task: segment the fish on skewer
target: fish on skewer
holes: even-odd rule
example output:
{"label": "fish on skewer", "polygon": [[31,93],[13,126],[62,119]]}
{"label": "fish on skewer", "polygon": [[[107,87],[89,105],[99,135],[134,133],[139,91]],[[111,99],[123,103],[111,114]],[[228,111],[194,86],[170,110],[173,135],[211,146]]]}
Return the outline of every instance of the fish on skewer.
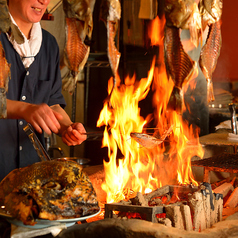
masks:
{"label": "fish on skewer", "polygon": [[[0,41],[0,118],[5,118],[7,117],[6,98],[6,94],[8,90],[8,83],[10,76],[10,65],[7,61],[5,57],[5,52],[1,43]],[[7,0],[0,0],[0,33],[4,32],[4,33],[9,31],[11,26],[11,21],[8,12]]]}
{"label": "fish on skewer", "polygon": [[63,0],[63,8],[65,13],[66,27],[66,43],[64,51],[64,61],[69,70],[68,74],[66,74],[62,81],[63,85],[63,90],[68,91],[71,95],[74,92],[78,78],[79,73],[83,70],[88,58],[90,50],[90,46],[86,45],[84,41],[85,41],[86,37],[91,38],[93,25],[92,12],[89,6],[88,0]]}
{"label": "fish on skewer", "polygon": [[121,15],[121,8],[120,1],[118,0],[103,0],[101,4],[100,11],[100,16],[101,20],[105,23],[107,30],[107,52],[110,66],[112,71],[113,77],[113,86],[109,95],[107,99],[108,102],[110,102],[110,98],[114,88],[116,87],[117,81],[117,72],[121,55],[117,48],[115,44],[115,39],[118,29],[119,19],[120,21]]}
{"label": "fish on skewer", "polygon": [[220,54],[221,44],[222,46],[221,27],[221,20],[220,20],[222,12],[222,0],[212,0],[206,1],[202,0],[199,5],[202,16],[203,28],[205,28],[208,24],[209,30],[207,37],[206,42],[203,47],[200,54],[199,63],[201,69],[207,81],[207,100],[208,102],[216,100],[215,99],[213,90],[212,75],[216,67],[218,58]]}
{"label": "fish on skewer", "polygon": [[183,97],[183,93],[182,89],[185,84],[190,80],[198,64],[190,58],[188,54],[184,51],[183,46],[180,39],[179,32],[179,28],[175,27],[171,27],[165,26],[164,47],[164,57],[166,68],[167,73],[169,77],[171,77],[174,83],[174,87],[168,104],[168,108],[174,109],[179,113],[181,113],[182,107]]}
{"label": "fish on skewer", "polygon": [[159,137],[158,138],[157,133],[153,133],[155,134],[152,136],[145,133],[138,133],[134,132],[130,133],[131,138],[132,138],[142,146],[146,148],[151,149],[157,146],[163,142],[172,131],[172,130],[174,126],[175,125],[171,125],[168,130],[165,130],[163,134]]}
{"label": "fish on skewer", "polygon": [[145,133],[139,133],[133,132],[131,133],[130,134],[131,138],[132,138],[137,142],[143,147],[151,149],[157,146],[163,142],[164,141],[153,136],[149,135]]}

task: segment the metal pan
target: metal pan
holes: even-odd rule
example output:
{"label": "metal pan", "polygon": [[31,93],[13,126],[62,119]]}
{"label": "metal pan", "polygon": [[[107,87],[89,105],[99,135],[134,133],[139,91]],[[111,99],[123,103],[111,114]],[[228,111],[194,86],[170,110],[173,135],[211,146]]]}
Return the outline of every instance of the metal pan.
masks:
{"label": "metal pan", "polygon": [[91,160],[86,158],[74,157],[59,157],[61,158],[56,158],[57,161],[57,159],[66,160],[70,160],[74,161],[83,166],[87,166],[88,164]]}

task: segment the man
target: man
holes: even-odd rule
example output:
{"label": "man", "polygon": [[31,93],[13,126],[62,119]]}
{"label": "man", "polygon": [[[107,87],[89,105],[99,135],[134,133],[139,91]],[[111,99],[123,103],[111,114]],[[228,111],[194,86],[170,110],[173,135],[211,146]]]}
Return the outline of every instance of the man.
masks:
{"label": "man", "polygon": [[8,6],[12,22],[18,27],[21,32],[24,39],[24,44],[18,44],[12,35],[1,33],[0,38],[6,54],[6,58],[11,67],[11,76],[7,96],[7,119],[0,121],[0,130],[1,134],[0,141],[0,181],[12,170],[19,167],[23,167],[39,161],[39,158],[29,139],[23,129],[26,124],[30,123],[38,133],[39,138],[44,144],[43,130],[48,134],[55,133],[62,136],[62,141],[69,146],[81,144],[87,137],[81,134],[86,131],[81,123],[72,123],[69,117],[64,110],[65,101],[61,93],[61,78],[59,66],[59,51],[57,43],[54,37],[49,33],[41,28],[39,23],[50,1],[51,0],[8,0]]}

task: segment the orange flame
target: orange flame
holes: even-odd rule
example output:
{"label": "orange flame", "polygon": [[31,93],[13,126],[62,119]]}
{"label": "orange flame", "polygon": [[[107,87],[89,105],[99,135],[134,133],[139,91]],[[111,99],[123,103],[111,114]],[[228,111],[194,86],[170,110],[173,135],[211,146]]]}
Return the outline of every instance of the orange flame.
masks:
{"label": "orange flame", "polygon": [[[198,140],[198,130],[188,126],[183,120],[181,115],[179,115],[174,111],[168,111],[167,106],[174,84],[172,80],[167,78],[163,57],[163,32],[165,21],[164,17],[161,21],[158,17],[153,21],[152,29],[151,42],[161,48],[157,57],[158,64],[155,68],[156,59],[153,60],[152,65],[147,77],[137,81],[134,75],[132,78],[127,77],[124,84],[120,84],[115,87],[111,96],[111,107],[105,102],[97,123],[98,127],[105,126],[103,141],[102,146],[108,148],[108,154],[109,162],[104,161],[105,181],[102,185],[102,189],[107,193],[107,203],[116,202],[125,199],[130,195],[130,192],[138,192],[147,193],[159,187],[169,184],[197,184],[193,177],[191,166],[191,158],[196,155],[202,157],[203,155],[203,150]],[[139,102],[147,96],[152,85],[154,92],[153,98],[154,114],[157,124],[156,126],[158,135],[163,135],[169,128],[173,128],[168,136],[169,143],[165,146],[165,142],[151,149],[140,146],[135,140],[130,137],[131,132],[142,132],[143,128],[147,124],[147,120],[140,116]],[[112,86],[113,82],[112,77],[109,81],[109,93]],[[117,158],[120,151],[123,158]]]}

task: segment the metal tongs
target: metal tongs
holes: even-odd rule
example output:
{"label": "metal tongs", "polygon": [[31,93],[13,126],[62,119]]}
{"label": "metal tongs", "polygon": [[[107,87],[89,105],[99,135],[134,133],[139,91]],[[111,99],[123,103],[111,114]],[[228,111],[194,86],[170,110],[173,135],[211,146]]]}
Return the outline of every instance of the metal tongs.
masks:
{"label": "metal tongs", "polygon": [[37,153],[41,160],[42,161],[48,161],[52,159],[50,157],[39,140],[37,136],[34,131],[33,127],[29,123],[22,129],[25,131],[33,145]]}

